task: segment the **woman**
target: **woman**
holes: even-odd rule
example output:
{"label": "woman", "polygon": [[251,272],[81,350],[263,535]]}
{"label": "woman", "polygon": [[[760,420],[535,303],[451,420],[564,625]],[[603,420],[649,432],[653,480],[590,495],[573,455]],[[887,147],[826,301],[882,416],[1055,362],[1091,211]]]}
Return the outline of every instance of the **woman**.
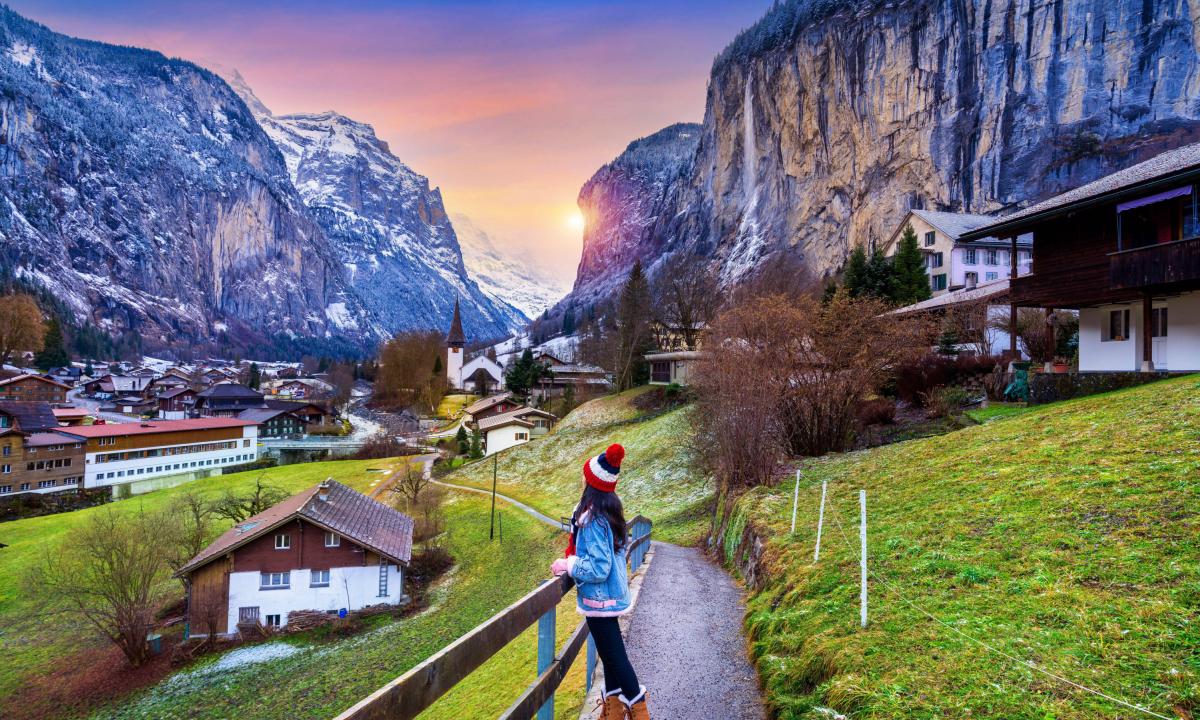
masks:
{"label": "woman", "polygon": [[577,586],[577,609],[585,618],[604,668],[605,687],[602,720],[621,720],[629,716],[634,720],[649,720],[645,688],[639,684],[621,636],[618,618],[631,609],[625,549],[627,534],[622,504],[615,492],[624,451],[622,445],[614,444],[584,464],[582,497],[573,514],[572,529],[565,558],[556,559],[550,567],[555,576],[568,574]]}

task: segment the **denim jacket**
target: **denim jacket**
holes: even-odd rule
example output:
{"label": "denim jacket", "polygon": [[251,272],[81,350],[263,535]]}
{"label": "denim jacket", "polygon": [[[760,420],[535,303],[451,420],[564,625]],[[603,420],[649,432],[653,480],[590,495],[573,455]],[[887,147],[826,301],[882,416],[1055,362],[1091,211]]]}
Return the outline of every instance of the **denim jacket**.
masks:
{"label": "denim jacket", "polygon": [[593,517],[586,511],[576,521],[575,554],[568,557],[568,573],[577,585],[577,609],[583,615],[593,617],[609,617],[623,615],[631,609],[626,556],[624,551],[613,551],[613,534],[607,519],[602,517]]}

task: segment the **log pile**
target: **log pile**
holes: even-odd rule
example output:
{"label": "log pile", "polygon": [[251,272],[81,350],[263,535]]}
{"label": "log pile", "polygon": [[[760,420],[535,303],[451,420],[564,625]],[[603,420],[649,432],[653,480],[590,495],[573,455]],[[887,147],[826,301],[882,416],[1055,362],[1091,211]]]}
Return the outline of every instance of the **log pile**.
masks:
{"label": "log pile", "polygon": [[337,614],[332,614],[324,611],[310,610],[291,611],[288,615],[285,631],[289,633],[300,632],[331,624],[338,619]]}

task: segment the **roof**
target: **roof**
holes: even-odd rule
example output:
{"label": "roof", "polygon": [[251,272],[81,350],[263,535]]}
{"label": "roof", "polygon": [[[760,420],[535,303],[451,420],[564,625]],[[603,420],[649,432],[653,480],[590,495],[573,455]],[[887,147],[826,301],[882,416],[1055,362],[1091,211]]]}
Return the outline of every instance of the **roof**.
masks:
{"label": "roof", "polygon": [[255,423],[237,418],[197,418],[193,419],[171,420],[135,423],[112,423],[101,425],[80,426],[65,428],[61,431],[84,438],[95,438],[199,430],[253,426]]}
{"label": "roof", "polygon": [[267,407],[273,409],[279,409],[294,412],[310,409],[314,409],[325,415],[331,414],[328,410],[317,403],[301,401],[294,401],[266,398],[264,401]]}
{"label": "roof", "polygon": [[697,360],[704,356],[700,351],[694,351],[682,350],[680,351],[668,351],[645,354],[644,359],[648,361],[652,361],[659,360],[663,361],[674,360]]}
{"label": "roof", "polygon": [[185,386],[181,387],[178,387],[167,390],[161,393],[157,397],[160,399],[170,399],[189,392],[196,392],[189,387]]}
{"label": "roof", "polygon": [[25,441],[25,446],[40,447],[73,443],[78,443],[79,439],[62,433],[54,432],[37,432],[29,435]]}
{"label": "roof", "polygon": [[524,419],[527,415],[535,415],[554,419],[558,419],[553,414],[531,407],[523,407],[512,411],[482,419],[477,423],[481,432],[512,424],[519,424],[532,427],[532,423]]}
{"label": "roof", "polygon": [[606,372],[603,368],[595,365],[581,364],[564,364],[562,365],[552,365],[547,369],[553,374],[569,374],[576,373],[581,374],[585,373],[602,374]]}
{"label": "roof", "polygon": [[58,421],[49,403],[42,401],[30,401],[0,400],[0,412],[12,416],[16,421],[16,425],[25,432],[34,432],[47,429],[53,429],[59,426]]}
{"label": "roof", "polygon": [[504,401],[509,400],[512,396],[512,392],[506,392],[487,397],[477,401],[465,407],[462,411],[466,414],[472,415],[492,407]]}
{"label": "roof", "polygon": [[248,398],[262,399],[262,393],[236,383],[220,383],[212,386],[198,393],[198,397],[202,397],[208,399],[225,399]]}
{"label": "roof", "polygon": [[70,407],[66,407],[64,408],[53,408],[52,411],[56,418],[78,418],[85,417],[90,413],[86,408]]}
{"label": "roof", "polygon": [[1144,161],[1000,218],[987,225],[975,228],[967,239],[1008,232],[1044,217],[1051,217],[1081,207],[1115,199],[1125,194],[1130,194],[1150,189],[1147,185],[1167,184],[1179,181],[1186,177],[1200,172],[1200,143],[1193,143],[1162,153]]}
{"label": "roof", "polygon": [[997,280],[979,284],[972,288],[964,288],[948,292],[933,298],[893,310],[890,314],[906,314],[940,309],[966,303],[995,299],[1008,295],[1010,278],[1005,277]]}
{"label": "roof", "polygon": [[465,334],[462,326],[459,302],[456,297],[451,325],[446,338],[447,344],[453,346],[463,346],[466,342]]}
{"label": "roof", "polygon": [[964,233],[992,222],[995,218],[987,215],[977,214],[946,212],[915,209],[911,212],[950,238],[956,240]]}
{"label": "roof", "polygon": [[186,574],[294,518],[302,518],[335,532],[396,562],[407,564],[411,560],[413,521],[410,517],[331,479],[326,481],[329,492],[326,501],[318,497],[319,486],[314,486],[298,493],[230,528],[179,570],[176,575]]}
{"label": "roof", "polygon": [[238,414],[238,419],[247,420],[259,424],[268,421],[280,415],[288,414],[293,410],[284,408],[255,408],[244,410]]}
{"label": "roof", "polygon": [[70,390],[69,386],[49,378],[40,375],[29,373],[19,375],[0,381],[0,387],[28,379],[33,379],[65,389]]}

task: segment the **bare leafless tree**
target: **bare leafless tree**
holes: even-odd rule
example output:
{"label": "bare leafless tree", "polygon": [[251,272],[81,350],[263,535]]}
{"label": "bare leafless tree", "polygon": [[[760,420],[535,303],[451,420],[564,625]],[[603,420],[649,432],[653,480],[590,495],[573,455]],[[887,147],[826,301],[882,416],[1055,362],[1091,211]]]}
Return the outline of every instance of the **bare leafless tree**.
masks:
{"label": "bare leafless tree", "polygon": [[252,491],[240,494],[227,490],[223,496],[212,504],[212,512],[218,517],[225,518],[236,524],[263,511],[279,502],[287,497],[287,492],[265,483],[265,474],[260,474],[256,479],[255,485]]}
{"label": "bare leafless tree", "polygon": [[653,284],[654,308],[655,319],[670,338],[659,336],[657,344],[660,349],[673,349],[675,336],[680,339],[685,349],[695,351],[701,332],[714,318],[721,301],[716,275],[712,270],[707,258],[691,254],[680,253],[672,257],[660,268]]}
{"label": "bare leafless tree", "polygon": [[402,499],[405,509],[410,509],[415,505],[420,494],[430,484],[430,479],[424,472],[424,464],[405,460],[402,468],[396,472],[398,478],[391,489]]}
{"label": "bare leafless tree", "polygon": [[166,599],[170,546],[163,539],[169,536],[171,519],[168,513],[124,512],[108,507],[95,512],[85,522],[69,532],[59,546],[49,550],[27,579],[31,592],[40,597],[48,611],[66,613],[81,619],[120,648],[132,665],[142,665],[149,657],[147,635],[157,610]]}
{"label": "bare leafless tree", "polygon": [[213,520],[215,513],[214,505],[202,495],[193,491],[187,491],[175,498],[170,506],[169,512],[174,519],[169,528],[169,535],[163,539],[169,550],[167,560],[172,570],[178,570],[199,553],[211,542],[215,533]]}

